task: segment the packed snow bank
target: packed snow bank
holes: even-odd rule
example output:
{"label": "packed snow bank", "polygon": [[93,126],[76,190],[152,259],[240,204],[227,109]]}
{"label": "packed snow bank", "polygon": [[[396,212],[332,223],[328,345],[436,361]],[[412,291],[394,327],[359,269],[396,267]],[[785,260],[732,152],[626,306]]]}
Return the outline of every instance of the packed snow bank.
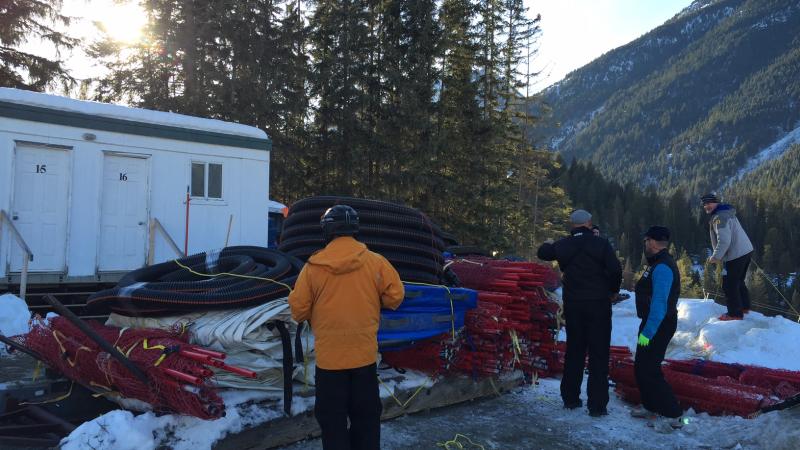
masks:
{"label": "packed snow bank", "polygon": [[[668,348],[666,357],[673,359],[688,359],[701,358],[719,362],[747,364],[777,369],[800,370],[800,347],[794,344],[800,341],[800,325],[782,317],[768,317],[756,312],[749,313],[744,320],[723,322],[716,319],[727,309],[711,300],[697,299],[680,299],[678,306],[678,328]],[[626,346],[635,352],[640,320],[636,315],[635,306],[635,294],[630,293],[631,298],[614,305],[611,344],[615,346]],[[566,340],[566,335],[563,329],[558,340]]]}
{"label": "packed snow bank", "polygon": [[[25,301],[12,294],[4,294],[0,296],[0,334],[9,337],[29,332],[30,312]],[[6,354],[5,345],[0,345],[0,355]]]}

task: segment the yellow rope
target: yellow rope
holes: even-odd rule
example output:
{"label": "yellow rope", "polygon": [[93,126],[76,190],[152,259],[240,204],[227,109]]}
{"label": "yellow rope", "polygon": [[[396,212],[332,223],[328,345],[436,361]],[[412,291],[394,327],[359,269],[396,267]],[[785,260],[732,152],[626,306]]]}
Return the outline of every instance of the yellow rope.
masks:
{"label": "yellow rope", "polygon": [[497,388],[494,382],[493,377],[489,377],[488,379],[494,391],[498,397],[502,395],[500,391]]}
{"label": "yellow rope", "polygon": [[56,398],[38,402],[20,402],[19,405],[34,405],[54,403],[63,400],[67,398],[71,395],[74,384],[74,380],[70,386],[69,391],[65,394]]}
{"label": "yellow rope", "polygon": [[264,281],[267,281],[284,286],[292,293],[292,288],[288,285],[279,281],[269,278],[246,275],[236,274],[224,272],[215,274],[211,274],[198,272],[185,265],[181,263],[175,258],[174,262],[180,267],[186,270],[195,275],[200,276],[213,278],[219,276],[228,276],[247,279],[252,279]]}
{"label": "yellow rope", "polygon": [[379,382],[391,396],[401,408],[401,409],[405,409],[410,402],[416,397],[418,393],[422,391],[427,385],[429,379],[426,379],[425,383],[422,384],[405,402],[401,402],[381,379],[379,376],[377,378]]}
{"label": "yellow rope", "polygon": [[758,270],[783,299],[787,304],[794,312],[798,317],[798,321],[800,324],[800,312],[792,304],[783,294],[780,290],[773,282],[769,277],[757,263],[755,260],[752,260],[753,264],[755,265]]}
{"label": "yellow rope", "polygon": [[513,363],[515,364],[520,362],[521,347],[519,343],[519,339],[517,335],[516,330],[511,329],[509,332],[511,340],[514,357]]}
{"label": "yellow rope", "polygon": [[446,289],[448,295],[448,299],[450,304],[451,316],[451,326],[452,340],[453,344],[456,340],[455,319],[454,303],[453,303],[452,294],[449,287],[444,285],[428,284],[430,283],[412,282],[405,281],[402,283],[413,285],[427,286],[432,287],[441,287]]}
{"label": "yellow rope", "polygon": [[[143,348],[146,350],[156,349],[157,350],[165,351],[166,347],[164,345],[160,345],[148,346],[148,342],[147,338],[144,338],[143,343]],[[154,362],[153,366],[159,366],[167,356],[167,353],[162,353],[158,359]]]}
{"label": "yellow rope", "polygon": [[124,333],[127,329],[130,329],[128,327],[125,327],[121,328],[118,334],[118,336],[114,343],[112,344],[115,348],[119,349],[117,346],[118,343]]}
{"label": "yellow rope", "polygon": [[40,360],[36,360],[36,364],[33,371],[32,377],[32,381],[35,382],[38,378],[41,372],[42,367],[42,363]]}
{"label": "yellow rope", "polygon": [[565,322],[564,317],[563,301],[558,303],[559,307],[556,316],[557,325],[556,329],[560,331]]}
{"label": "yellow rope", "polygon": [[472,447],[478,448],[482,450],[486,450],[483,446],[474,442],[464,435],[459,433],[455,435],[454,439],[443,442],[437,442],[437,447],[442,447],[446,450],[450,450],[452,445],[454,449],[458,449],[460,450],[465,448],[464,444],[460,443],[458,439],[462,438],[468,442]]}
{"label": "yellow rope", "polygon": [[82,350],[86,351],[90,351],[91,349],[87,347],[82,345],[75,350],[75,355],[71,361],[67,355],[66,349],[59,338],[60,333],[62,338],[67,338],[57,330],[53,330],[53,336],[58,344],[62,354],[64,355],[65,359],[70,366],[73,367],[76,365],[78,352]]}

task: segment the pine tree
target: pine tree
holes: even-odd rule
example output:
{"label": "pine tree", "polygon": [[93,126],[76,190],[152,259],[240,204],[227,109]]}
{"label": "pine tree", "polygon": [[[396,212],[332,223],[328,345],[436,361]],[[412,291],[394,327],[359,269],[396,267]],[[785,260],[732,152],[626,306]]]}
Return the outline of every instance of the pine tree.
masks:
{"label": "pine tree", "polygon": [[377,68],[380,84],[379,102],[375,114],[377,159],[370,174],[375,190],[393,198],[406,201],[426,211],[433,211],[439,199],[436,194],[440,181],[436,167],[431,164],[435,159],[433,119],[436,115],[435,88],[440,78],[440,70],[437,63],[441,56],[440,40],[442,32],[440,24],[436,19],[436,2],[432,0],[417,1],[395,0],[381,3],[378,37],[380,48],[380,63]]}
{"label": "pine tree", "polygon": [[764,275],[757,270],[750,271],[749,281],[747,284],[751,301],[753,303],[754,309],[759,309],[757,304],[766,305],[771,304],[770,297],[771,289],[768,285],[768,281],[764,279]]}
{"label": "pine tree", "polygon": [[71,49],[80,43],[57,28],[61,25],[68,26],[71,19],[60,12],[62,0],[5,0],[0,7],[0,86],[37,91],[41,91],[56,81],[61,81],[67,86],[74,84],[74,80],[68,73],[61,60],[50,59],[20,50],[20,46],[30,40],[38,40],[54,46],[56,50]]}
{"label": "pine tree", "polygon": [[341,1],[320,0],[312,2],[314,8],[309,39],[312,60],[310,82],[311,96],[317,105],[314,109],[312,131],[312,146],[318,163],[313,172],[319,183],[328,193],[343,194],[362,194],[368,167],[373,163],[369,149],[371,131],[363,119],[370,105],[369,90],[374,82],[376,38],[371,27],[375,12],[370,5],[352,0]]}
{"label": "pine tree", "polygon": [[270,132],[273,143],[270,172],[271,183],[270,196],[287,204],[301,198],[310,195],[314,192],[310,184],[314,177],[308,170],[311,165],[307,151],[309,137],[306,122],[309,116],[309,98],[306,88],[309,77],[309,65],[307,47],[308,34],[300,0],[287,2],[280,20],[280,30],[276,44],[274,77],[274,84],[279,92],[277,122]]}
{"label": "pine tree", "polygon": [[634,278],[635,274],[631,264],[630,259],[626,258],[624,267],[623,272],[623,288],[627,290],[633,290],[635,286],[634,283]]}
{"label": "pine tree", "polygon": [[487,215],[479,199],[484,198],[486,193],[481,190],[477,173],[482,167],[479,155],[485,151],[484,127],[481,120],[477,86],[473,77],[473,70],[476,65],[478,48],[473,27],[476,12],[473,4],[467,0],[444,0],[440,8],[440,19],[443,31],[441,44],[443,54],[441,62],[442,72],[436,122],[436,138],[434,154],[431,159],[441,190],[439,194],[448,201],[439,203],[429,212],[435,217],[447,220],[449,228],[455,231],[465,243],[471,244],[484,242],[483,237],[489,235],[490,229],[487,225]]}
{"label": "pine tree", "polygon": [[681,278],[681,295],[685,297],[699,297],[699,290],[697,284],[695,283],[696,275],[693,269],[693,263],[686,250],[683,250],[678,259],[677,264]]}
{"label": "pine tree", "polygon": [[703,269],[702,288],[705,294],[707,294],[711,297],[716,298],[721,295],[721,286],[719,282],[720,271],[719,265],[706,262]]}

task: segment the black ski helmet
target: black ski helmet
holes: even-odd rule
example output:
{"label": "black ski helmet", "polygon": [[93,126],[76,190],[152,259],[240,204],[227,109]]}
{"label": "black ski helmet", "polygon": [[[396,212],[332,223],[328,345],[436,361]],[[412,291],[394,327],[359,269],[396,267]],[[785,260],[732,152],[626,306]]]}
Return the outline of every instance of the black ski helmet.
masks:
{"label": "black ski helmet", "polygon": [[329,241],[338,236],[353,236],[357,234],[359,229],[359,219],[357,211],[348,205],[335,205],[327,210],[323,215],[320,222],[323,232],[324,238]]}

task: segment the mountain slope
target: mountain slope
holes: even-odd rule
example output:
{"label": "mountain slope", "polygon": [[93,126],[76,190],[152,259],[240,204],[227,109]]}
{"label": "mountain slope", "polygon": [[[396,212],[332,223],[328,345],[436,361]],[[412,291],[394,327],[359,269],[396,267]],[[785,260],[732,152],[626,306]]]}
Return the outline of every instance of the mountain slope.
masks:
{"label": "mountain slope", "polygon": [[607,53],[544,91],[543,96],[553,109],[553,120],[539,131],[549,144],[568,158],[589,159],[602,172],[619,180],[661,187],[664,193],[682,186],[692,192],[721,187],[757,154],[785,136],[800,125],[800,31],[800,0],[708,0],[697,2],[664,24],[630,43]]}
{"label": "mountain slope", "polygon": [[755,170],[746,174],[731,187],[731,193],[741,195],[747,193],[757,193],[787,199],[792,204],[800,204],[800,176],[800,144],[796,144],[785,151],[780,157],[766,162]]}

